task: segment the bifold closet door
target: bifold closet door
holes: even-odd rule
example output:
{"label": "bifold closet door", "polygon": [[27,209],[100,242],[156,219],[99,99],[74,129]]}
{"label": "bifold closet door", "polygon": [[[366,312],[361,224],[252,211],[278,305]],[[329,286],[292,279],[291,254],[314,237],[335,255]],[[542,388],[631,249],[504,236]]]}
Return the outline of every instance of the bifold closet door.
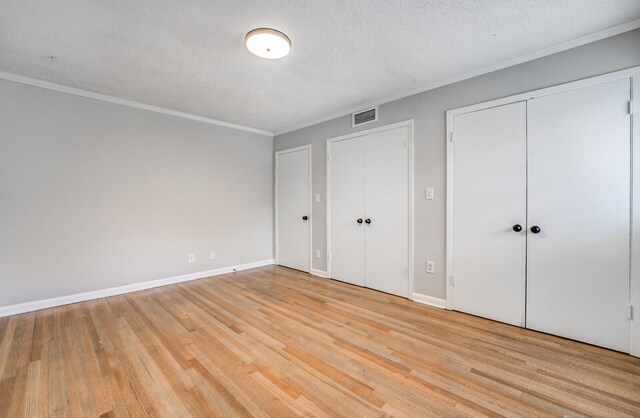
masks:
{"label": "bifold closet door", "polygon": [[541,331],[622,351],[629,351],[630,330],[627,310],[629,302],[630,178],[631,149],[630,138],[630,117],[627,106],[630,99],[630,82],[628,78],[530,100],[528,104],[529,210],[527,327]]}
{"label": "bifold closet door", "polygon": [[310,270],[310,212],[310,149],[301,149],[296,151],[277,153],[276,158],[277,168],[276,172],[277,192],[277,237],[277,258],[278,264],[307,272]]}
{"label": "bifold closet door", "polygon": [[378,290],[404,297],[409,297],[409,224],[408,219],[409,197],[409,153],[408,149],[409,127],[401,127],[367,135],[365,139],[365,218],[366,286]]}
{"label": "bifold closet door", "polygon": [[364,227],[365,203],[365,162],[364,139],[361,137],[332,143],[331,148],[330,199],[331,222],[330,226],[331,254],[331,278],[362,286],[365,286],[365,231]]}
{"label": "bifold closet door", "polygon": [[526,179],[527,166],[526,153],[526,102],[520,102],[454,116],[453,152],[452,263],[453,283],[451,299],[453,309],[523,327],[525,318],[526,203],[527,184]]}

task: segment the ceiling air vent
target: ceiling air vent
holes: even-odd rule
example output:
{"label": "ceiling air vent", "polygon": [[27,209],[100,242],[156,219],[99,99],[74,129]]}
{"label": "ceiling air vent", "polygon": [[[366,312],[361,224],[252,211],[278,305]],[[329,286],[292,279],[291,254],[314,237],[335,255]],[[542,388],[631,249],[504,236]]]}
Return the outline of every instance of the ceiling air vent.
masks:
{"label": "ceiling air vent", "polygon": [[368,109],[357,112],[352,114],[352,128],[363,124],[374,122],[378,120],[378,110],[377,106]]}

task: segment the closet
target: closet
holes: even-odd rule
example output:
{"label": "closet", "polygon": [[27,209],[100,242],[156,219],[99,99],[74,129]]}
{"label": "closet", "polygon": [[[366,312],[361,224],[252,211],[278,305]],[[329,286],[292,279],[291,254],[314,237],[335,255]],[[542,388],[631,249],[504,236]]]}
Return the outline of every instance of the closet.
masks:
{"label": "closet", "polygon": [[405,297],[410,296],[409,279],[409,244],[410,172],[409,168],[410,124],[402,123],[358,135],[328,140],[328,246],[329,250],[328,265],[329,276],[335,279]]}
{"label": "closet", "polygon": [[311,271],[311,235],[312,229],[311,206],[311,144],[290,149],[275,152],[275,246],[276,264],[307,272]]}
{"label": "closet", "polygon": [[448,143],[448,248],[449,302],[452,309],[625,352],[630,352],[630,262],[632,174],[631,95],[633,78],[627,76],[602,78],[521,96],[515,100],[476,106],[452,112],[448,121],[451,134]]}

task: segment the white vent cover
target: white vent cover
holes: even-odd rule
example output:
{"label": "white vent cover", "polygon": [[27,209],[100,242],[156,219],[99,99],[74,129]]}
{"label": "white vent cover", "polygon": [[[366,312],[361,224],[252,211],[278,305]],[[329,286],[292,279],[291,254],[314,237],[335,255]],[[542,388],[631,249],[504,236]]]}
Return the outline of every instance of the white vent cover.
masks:
{"label": "white vent cover", "polygon": [[364,124],[378,121],[378,107],[376,106],[371,108],[363,110],[358,112],[352,113],[352,127],[358,126]]}

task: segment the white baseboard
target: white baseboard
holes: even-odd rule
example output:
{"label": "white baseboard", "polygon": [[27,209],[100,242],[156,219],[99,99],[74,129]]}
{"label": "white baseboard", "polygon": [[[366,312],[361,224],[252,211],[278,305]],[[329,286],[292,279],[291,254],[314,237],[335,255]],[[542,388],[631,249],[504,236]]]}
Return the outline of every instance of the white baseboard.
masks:
{"label": "white baseboard", "polygon": [[210,277],[263,266],[271,265],[276,262],[272,259],[226,267],[205,271],[192,273],[161,279],[137,283],[105,289],[76,294],[54,298],[0,307],[0,317],[12,315],[44,309],[59,306],[96,299],[117,295],[158,287],[189,281]]}
{"label": "white baseboard", "polygon": [[327,277],[327,273],[328,272],[315,269],[312,268],[310,272],[311,275],[313,275],[325,278]]}
{"label": "white baseboard", "polygon": [[443,309],[446,309],[446,300],[444,299],[437,298],[422,294],[413,292],[413,300],[416,302]]}

